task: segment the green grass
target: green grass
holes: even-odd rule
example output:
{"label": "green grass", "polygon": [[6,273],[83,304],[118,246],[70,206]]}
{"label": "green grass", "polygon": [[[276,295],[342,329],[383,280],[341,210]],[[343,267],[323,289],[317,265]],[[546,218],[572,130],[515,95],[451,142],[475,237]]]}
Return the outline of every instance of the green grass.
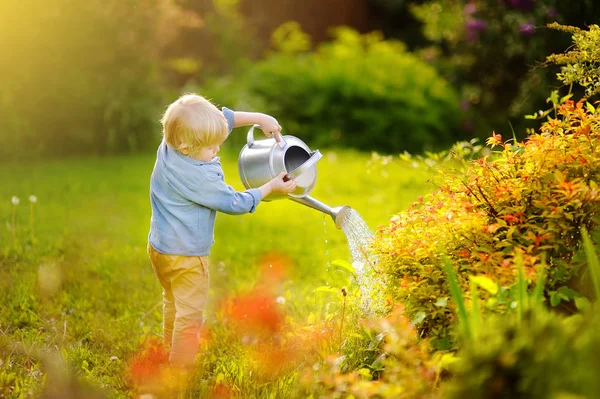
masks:
{"label": "green grass", "polygon": [[[161,334],[161,289],[153,274],[146,252],[150,213],[149,198],[149,178],[154,161],[153,154],[127,157],[60,160],[0,166],[0,387],[0,397],[25,397],[39,393],[44,383],[71,390],[84,389],[52,367],[53,361],[63,358],[71,371],[68,375],[108,393],[109,397],[130,397],[134,394],[131,383],[124,375],[127,362],[145,337]],[[254,214],[240,216],[218,215],[213,249],[210,257],[211,288],[207,324],[213,326],[215,339],[187,391],[181,393],[180,397],[202,397],[214,383],[220,382],[246,397],[283,397],[291,395],[298,374],[292,370],[266,382],[248,373],[251,367],[241,354],[243,347],[222,325],[217,306],[223,298],[254,288],[259,282],[260,257],[269,253],[285,254],[291,261],[290,271],[284,282],[273,289],[286,300],[282,306],[288,325],[301,326],[340,318],[341,295],[313,292],[320,286],[340,287],[349,285],[348,279],[330,264],[336,259],[350,260],[344,233],[336,229],[330,217],[291,201],[262,202]],[[331,206],[348,205],[357,210],[373,230],[432,188],[427,182],[433,171],[397,163],[370,162],[371,156],[349,151],[324,151],[325,155],[318,165],[319,174],[313,196]],[[237,171],[237,155],[225,152],[222,156],[227,183],[242,190]],[[34,208],[33,235],[30,226],[30,205],[27,197],[33,194],[39,199]],[[11,196],[17,196],[21,203],[15,208],[11,203]],[[339,350],[339,341],[328,349]],[[14,241],[12,222],[14,210],[15,214]]]}

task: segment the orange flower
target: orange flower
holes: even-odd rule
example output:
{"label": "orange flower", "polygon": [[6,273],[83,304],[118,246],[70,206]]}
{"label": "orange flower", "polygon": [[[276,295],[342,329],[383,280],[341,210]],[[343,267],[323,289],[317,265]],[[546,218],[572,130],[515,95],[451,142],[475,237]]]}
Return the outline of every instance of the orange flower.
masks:
{"label": "orange flower", "polygon": [[491,134],[493,135],[486,140],[486,144],[491,146],[493,148],[498,145],[504,146],[503,145],[502,137],[500,134],[496,134],[495,131]]}
{"label": "orange flower", "polygon": [[245,333],[268,333],[270,334],[278,332],[282,327],[284,319],[283,314],[279,311],[278,306],[273,296],[265,294],[264,291],[256,290],[247,294],[232,298],[226,302],[225,314]]}
{"label": "orange flower", "polygon": [[150,338],[144,342],[140,351],[133,356],[129,362],[128,369],[128,373],[134,384],[139,387],[145,385],[160,376],[163,366],[167,366],[168,362],[169,353],[160,340],[154,338]]}

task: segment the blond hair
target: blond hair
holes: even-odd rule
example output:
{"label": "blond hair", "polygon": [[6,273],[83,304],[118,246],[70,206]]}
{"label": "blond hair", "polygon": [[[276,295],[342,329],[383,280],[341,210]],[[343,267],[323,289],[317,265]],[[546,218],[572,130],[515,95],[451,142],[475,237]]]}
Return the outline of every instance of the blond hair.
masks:
{"label": "blond hair", "polygon": [[166,143],[173,148],[183,154],[192,154],[202,148],[219,145],[227,138],[229,131],[227,122],[222,112],[214,105],[210,101],[199,95],[193,94],[185,94],[170,105],[165,112],[161,120],[163,127],[163,133]]}

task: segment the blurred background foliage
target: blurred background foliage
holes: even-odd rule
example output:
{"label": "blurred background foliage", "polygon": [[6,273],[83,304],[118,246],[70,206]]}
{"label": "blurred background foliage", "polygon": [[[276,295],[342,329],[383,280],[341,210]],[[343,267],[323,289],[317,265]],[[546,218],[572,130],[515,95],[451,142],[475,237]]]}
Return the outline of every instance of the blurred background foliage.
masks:
{"label": "blurred background foliage", "polygon": [[406,150],[415,152],[448,146],[459,139],[488,136],[493,129],[510,134],[511,124],[517,135],[523,135],[526,127],[535,127],[536,121],[527,121],[522,117],[545,107],[550,86],[556,86],[557,67],[544,66],[545,56],[567,50],[571,35],[544,27],[552,21],[583,28],[599,19],[600,10],[593,0],[570,2],[554,0],[338,0],[326,2],[314,0],[88,0],[57,0],[42,7],[35,0],[0,3],[0,51],[5,55],[0,62],[0,116],[2,120],[0,156],[3,160],[44,156],[123,153],[154,148],[160,136],[159,118],[164,106],[184,91],[199,91],[220,105],[269,112],[281,120],[287,133],[303,137],[314,146],[346,146],[392,153]]}

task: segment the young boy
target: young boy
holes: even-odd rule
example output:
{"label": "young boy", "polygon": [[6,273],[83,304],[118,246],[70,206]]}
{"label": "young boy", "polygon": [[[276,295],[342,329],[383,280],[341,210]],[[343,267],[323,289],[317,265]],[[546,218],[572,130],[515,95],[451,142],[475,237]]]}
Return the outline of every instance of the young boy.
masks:
{"label": "young boy", "polygon": [[199,333],[207,300],[209,282],[208,257],[213,242],[214,221],[217,211],[236,215],[255,211],[259,202],[271,193],[287,194],[296,188],[295,180],[284,182],[284,172],[261,187],[238,192],[224,182],[223,170],[217,155],[221,145],[234,127],[258,124],[267,136],[274,134],[279,141],[281,128],[275,118],[265,114],[248,112],[234,112],[224,107],[221,111],[205,98],[194,94],[186,94],[169,106],[162,119],[164,139],[159,146],[150,184],[150,193],[152,212],[148,251],[153,268],[163,288],[163,328],[165,344],[170,348],[170,364],[177,367],[188,368],[192,366],[199,346]]}

